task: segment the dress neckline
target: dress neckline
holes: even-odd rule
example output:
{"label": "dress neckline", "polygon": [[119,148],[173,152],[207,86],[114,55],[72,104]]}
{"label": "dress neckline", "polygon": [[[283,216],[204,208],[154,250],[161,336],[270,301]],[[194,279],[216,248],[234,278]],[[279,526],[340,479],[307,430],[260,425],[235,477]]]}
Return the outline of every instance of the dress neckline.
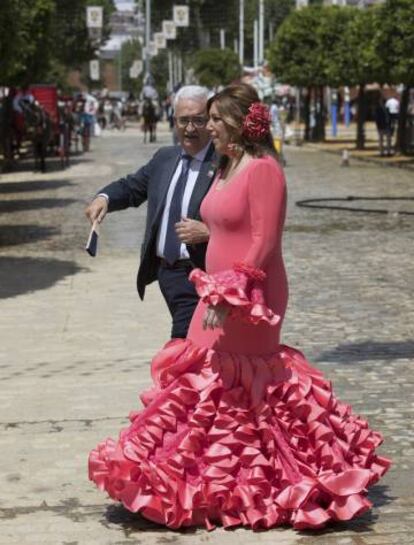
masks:
{"label": "dress neckline", "polygon": [[229,186],[233,185],[235,179],[239,177],[242,174],[249,168],[252,163],[258,160],[266,159],[270,157],[269,155],[266,155],[262,157],[252,157],[250,161],[245,165],[241,169],[241,170],[237,172],[231,177],[230,181],[229,181],[220,188],[218,188],[218,185],[221,178],[220,177],[221,172],[219,171],[215,181],[214,190],[219,192],[224,190]]}

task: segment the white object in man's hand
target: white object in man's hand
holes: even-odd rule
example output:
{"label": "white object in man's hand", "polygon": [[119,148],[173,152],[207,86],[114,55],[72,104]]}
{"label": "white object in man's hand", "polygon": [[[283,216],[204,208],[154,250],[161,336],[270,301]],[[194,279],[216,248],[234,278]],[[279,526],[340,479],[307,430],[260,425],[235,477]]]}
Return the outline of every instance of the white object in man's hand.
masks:
{"label": "white object in man's hand", "polygon": [[181,221],[175,224],[177,235],[180,241],[185,244],[196,244],[200,243],[207,242],[209,238],[209,231],[207,227],[203,222],[196,220],[188,218],[182,218]]}
{"label": "white object in man's hand", "polygon": [[86,216],[92,224],[96,221],[100,224],[108,212],[108,199],[101,195],[97,196],[85,210],[85,214]]}

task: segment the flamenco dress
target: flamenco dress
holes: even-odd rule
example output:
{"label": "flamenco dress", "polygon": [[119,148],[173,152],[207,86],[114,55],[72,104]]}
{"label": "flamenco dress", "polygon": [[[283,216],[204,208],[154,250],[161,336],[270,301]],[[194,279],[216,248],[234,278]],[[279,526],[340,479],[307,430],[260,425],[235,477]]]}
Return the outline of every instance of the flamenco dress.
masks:
{"label": "flamenco dress", "polygon": [[[280,330],[288,299],[287,281],[281,251],[281,241],[286,205],[286,189],[282,170],[272,157],[252,159],[229,184],[220,188],[216,179],[202,204],[201,213],[210,230],[205,272],[195,268],[189,275],[201,297],[186,338],[169,341],[154,358],[150,367],[154,386],[140,396],[145,408],[130,414],[130,425],[120,432],[119,440],[108,439],[100,443],[89,455],[89,477],[100,488],[131,511],[171,528],[202,525],[211,530],[216,525],[230,527],[241,525],[255,529],[265,529],[280,525],[290,525],[297,529],[320,528],[332,520],[343,521],[360,515],[372,506],[366,496],[367,491],[388,469],[390,461],[374,452],[383,440],[381,434],[370,429],[366,421],[335,397],[330,382],[295,349],[279,343]],[[203,330],[202,319],[207,305],[227,304],[230,312],[222,328]]]}

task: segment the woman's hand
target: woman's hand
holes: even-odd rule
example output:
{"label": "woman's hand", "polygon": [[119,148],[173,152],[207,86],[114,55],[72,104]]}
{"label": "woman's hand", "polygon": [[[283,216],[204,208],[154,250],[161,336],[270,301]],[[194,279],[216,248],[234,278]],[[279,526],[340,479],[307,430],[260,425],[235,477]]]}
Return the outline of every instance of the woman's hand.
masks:
{"label": "woman's hand", "polygon": [[203,329],[213,329],[219,327],[223,327],[225,321],[229,313],[229,307],[222,305],[215,306],[207,306],[203,319]]}

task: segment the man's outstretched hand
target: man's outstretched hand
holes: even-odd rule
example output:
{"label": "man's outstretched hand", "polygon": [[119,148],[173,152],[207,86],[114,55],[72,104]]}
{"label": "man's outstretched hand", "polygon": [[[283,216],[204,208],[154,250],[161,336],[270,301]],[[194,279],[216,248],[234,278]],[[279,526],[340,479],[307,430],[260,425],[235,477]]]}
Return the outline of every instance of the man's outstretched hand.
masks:
{"label": "man's outstretched hand", "polygon": [[190,245],[200,243],[207,242],[209,238],[209,231],[207,227],[203,222],[196,220],[188,218],[182,218],[182,220],[175,224],[176,231],[179,239],[182,243]]}
{"label": "man's outstretched hand", "polygon": [[108,202],[106,198],[102,196],[97,196],[85,210],[85,215],[89,220],[92,225],[96,220],[101,223],[107,213],[108,209]]}

